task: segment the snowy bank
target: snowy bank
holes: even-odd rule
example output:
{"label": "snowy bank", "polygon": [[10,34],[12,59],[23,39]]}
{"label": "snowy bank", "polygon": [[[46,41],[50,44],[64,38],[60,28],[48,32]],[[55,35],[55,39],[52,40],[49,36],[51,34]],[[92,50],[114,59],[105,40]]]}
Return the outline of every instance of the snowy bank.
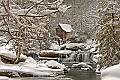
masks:
{"label": "snowy bank", "polygon": [[[5,51],[0,51],[0,55],[2,62],[7,63],[7,64],[14,63],[14,62],[16,58],[16,53],[14,51],[10,51],[4,50]],[[20,62],[24,62],[25,61],[27,57],[25,55],[21,54],[20,57],[19,63]]]}
{"label": "snowy bank", "polygon": [[107,68],[101,72],[101,80],[120,80],[120,64],[116,65],[115,65]]}
{"label": "snowy bank", "polygon": [[49,68],[44,64],[38,64],[33,58],[29,57],[28,57],[25,62],[21,62],[18,64],[6,64],[2,62],[0,62],[0,74],[1,76],[16,77],[30,77],[37,76],[35,77],[42,76],[54,76],[59,74],[63,74],[63,72],[64,74],[63,69],[53,69]]}
{"label": "snowy bank", "polygon": [[0,80],[13,80],[5,76],[0,76]]}
{"label": "snowy bank", "polygon": [[[16,52],[14,51],[9,51],[10,46],[8,45],[6,46],[1,46],[0,49],[0,54],[1,60],[5,63],[14,63],[14,61],[16,58]],[[26,56],[22,54],[21,53],[19,62],[24,62],[26,60],[27,56]],[[4,61],[4,59],[5,59],[5,60]]]}

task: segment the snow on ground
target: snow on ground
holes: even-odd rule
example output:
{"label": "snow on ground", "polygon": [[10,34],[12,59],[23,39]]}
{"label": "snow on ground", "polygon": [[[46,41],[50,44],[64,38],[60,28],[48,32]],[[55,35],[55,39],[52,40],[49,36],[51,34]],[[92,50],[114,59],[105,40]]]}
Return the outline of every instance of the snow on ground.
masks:
{"label": "snow on ground", "polygon": [[120,80],[120,78],[108,76],[109,77],[105,77],[101,80]]}
{"label": "snow on ground", "polygon": [[[26,59],[25,62],[21,62],[17,64],[6,64],[2,62],[0,62],[0,72],[12,72],[12,74],[16,75],[14,76],[19,76],[18,72],[19,73],[24,74],[22,73],[29,74],[35,76],[52,76],[50,75],[54,76],[52,75],[63,74],[64,73],[63,68],[64,70],[65,66],[58,63],[54,61],[52,61],[55,67],[56,66],[60,68],[58,69],[54,69],[48,68],[48,66],[46,64],[50,63],[48,62],[45,64],[40,63],[38,64],[39,63],[32,58],[31,57],[27,57],[22,54],[21,57],[21,58],[25,58]],[[10,51],[4,47],[0,47],[0,55],[10,57],[14,59],[16,58],[16,56],[14,51]],[[59,51],[59,53],[66,53],[69,51],[64,52],[66,51]]]}
{"label": "snow on ground", "polygon": [[[58,66],[59,67],[61,68],[59,69],[54,69],[48,68],[47,64],[46,66],[47,62],[46,64],[42,63],[40,63],[40,64],[36,62],[33,58],[30,57],[29,56],[25,62],[21,62],[21,63],[17,65],[20,65],[24,67],[27,67],[32,68],[39,71],[44,72],[46,72],[51,73],[51,72],[60,74],[61,72],[63,75],[63,68],[66,66],[63,66],[56,62],[56,61],[53,61],[53,65],[54,64]],[[57,63],[55,64],[54,62],[55,62]],[[48,60],[48,62],[49,62],[49,61]]]}
{"label": "snow on ground", "polygon": [[[24,74],[22,73],[29,74],[35,76],[53,76],[54,74],[54,76],[58,74],[63,74],[63,72],[64,74],[63,69],[54,69],[49,68],[44,64],[38,64],[35,60],[30,57],[28,57],[25,62],[21,62],[18,64],[6,64],[2,62],[0,62],[0,72],[12,72],[13,75],[18,76],[20,75],[18,73]],[[60,68],[63,68],[65,66],[62,66],[58,63],[57,62],[57,66],[60,66]]]}
{"label": "snow on ground", "polygon": [[115,65],[107,68],[101,72],[101,80],[120,80],[120,64],[116,65]]}
{"label": "snow on ground", "polygon": [[0,80],[13,80],[5,76],[0,76]]}
{"label": "snow on ground", "polygon": [[[23,74],[21,73],[29,74],[35,76],[49,76],[53,75],[52,72],[46,72],[38,71],[37,69],[33,68],[30,66],[26,66],[20,65],[22,66],[17,65],[13,64],[15,65],[9,64],[5,64],[1,62],[0,65],[1,65],[0,68],[0,72],[13,72],[11,73],[15,76],[19,76],[18,72],[19,73]],[[33,65],[35,65],[34,63]],[[14,73],[15,73],[15,74],[14,75]],[[7,76],[7,75],[6,74],[6,76]]]}

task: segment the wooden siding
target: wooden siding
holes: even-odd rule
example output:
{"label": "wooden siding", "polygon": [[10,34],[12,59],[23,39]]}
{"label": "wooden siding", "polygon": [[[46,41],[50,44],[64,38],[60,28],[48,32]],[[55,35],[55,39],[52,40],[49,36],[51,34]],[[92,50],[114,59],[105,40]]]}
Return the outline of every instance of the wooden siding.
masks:
{"label": "wooden siding", "polygon": [[69,38],[70,34],[70,32],[66,32],[59,27],[57,28],[56,29],[56,35],[57,35],[62,39]]}

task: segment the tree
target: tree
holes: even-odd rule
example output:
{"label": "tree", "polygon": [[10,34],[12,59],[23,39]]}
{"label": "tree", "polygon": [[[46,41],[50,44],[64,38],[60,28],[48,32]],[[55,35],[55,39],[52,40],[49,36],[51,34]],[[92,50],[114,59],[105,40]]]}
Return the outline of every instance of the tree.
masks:
{"label": "tree", "polygon": [[117,32],[120,27],[120,15],[118,11],[118,8],[117,1],[113,0],[98,0],[97,11],[98,14],[97,14],[99,18],[98,24],[97,26],[96,39],[99,45],[98,48],[99,52],[102,54],[102,58],[100,59],[100,63],[98,63],[102,66],[100,67],[107,67],[112,65],[117,64],[119,63],[119,59],[118,55],[120,54],[120,43],[119,45],[120,34],[117,33],[119,32]]}
{"label": "tree", "polygon": [[[1,36],[5,35],[4,36],[6,37],[6,44],[12,43],[13,45],[13,50],[17,51],[16,52],[16,57],[17,55],[15,62],[16,64],[19,60],[21,52],[22,53],[27,52],[27,53],[32,49],[40,50],[41,46],[39,45],[43,44],[41,42],[41,38],[44,39],[44,34],[48,33],[48,31],[45,27],[50,21],[49,22],[49,17],[54,16],[56,13],[61,12],[65,12],[68,8],[72,7],[70,6],[64,5],[62,4],[63,0],[57,0],[52,3],[48,2],[48,0],[1,0],[0,3],[0,32],[4,34],[2,35]],[[3,41],[0,42],[3,44]]]}

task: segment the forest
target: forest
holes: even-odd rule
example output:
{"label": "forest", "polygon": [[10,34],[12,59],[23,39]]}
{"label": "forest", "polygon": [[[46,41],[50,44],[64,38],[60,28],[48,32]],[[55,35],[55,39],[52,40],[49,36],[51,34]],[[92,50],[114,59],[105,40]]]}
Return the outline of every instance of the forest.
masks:
{"label": "forest", "polygon": [[[22,80],[25,76],[25,80],[54,80],[58,79],[59,80],[85,80],[95,80],[93,79],[100,80],[120,80],[119,74],[120,50],[120,0],[0,0],[0,80]],[[86,75],[90,73],[93,77]],[[75,76],[74,72],[79,74]],[[79,70],[78,73],[74,71]],[[40,79],[44,77],[46,79]],[[72,79],[71,74],[73,77]]]}

